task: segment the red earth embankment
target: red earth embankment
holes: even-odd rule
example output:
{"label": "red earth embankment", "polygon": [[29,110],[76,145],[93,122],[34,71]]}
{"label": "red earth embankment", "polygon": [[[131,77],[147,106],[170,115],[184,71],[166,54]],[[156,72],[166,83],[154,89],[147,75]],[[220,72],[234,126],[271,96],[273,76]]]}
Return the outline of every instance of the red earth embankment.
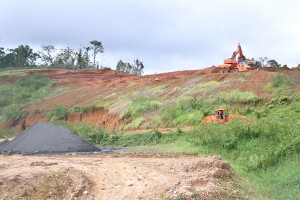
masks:
{"label": "red earth embankment", "polygon": [[[119,130],[120,124],[121,126],[122,121],[119,116],[119,114],[113,114],[108,112],[110,111],[102,107],[99,107],[94,110],[83,112],[72,113],[67,116],[66,121],[73,123],[77,123],[81,122],[93,125],[97,128],[103,128],[111,132]],[[49,116],[48,118],[47,113],[37,113],[33,115],[27,115],[22,117],[18,120],[14,121],[10,121],[10,122],[2,125],[2,128],[18,127],[24,129],[28,127],[30,127],[38,121],[47,122],[49,121]]]}
{"label": "red earth embankment", "polygon": [[[180,71],[150,75],[139,77],[112,70],[64,70],[58,69],[52,70],[30,70],[25,72],[29,76],[32,74],[42,74],[48,77],[54,81],[53,87],[70,87],[72,88],[60,94],[48,98],[36,103],[24,107],[24,111],[28,114],[16,122],[11,122],[11,126],[21,125],[27,127],[40,120],[43,121],[48,121],[47,113],[59,106],[67,109],[71,109],[75,106],[82,106],[97,105],[97,110],[91,111],[84,113],[71,114],[67,120],[71,122],[85,122],[93,124],[97,127],[103,127],[111,131],[118,130],[122,122],[120,116],[124,109],[132,103],[139,96],[143,96],[149,98],[156,98],[165,103],[175,101],[183,95],[188,94],[194,97],[206,98],[205,93],[198,89],[209,82],[217,82],[219,87],[211,90],[209,96],[211,96],[220,91],[227,91],[238,90],[242,92],[250,92],[259,97],[265,97],[271,93],[265,87],[276,74],[281,73],[286,74],[293,83],[294,90],[299,90],[300,84],[299,74],[300,70],[284,68],[262,68],[244,73],[219,73],[218,67],[210,67],[204,69]],[[16,76],[1,77],[6,82],[15,82]],[[104,104],[105,109],[99,107]]]}

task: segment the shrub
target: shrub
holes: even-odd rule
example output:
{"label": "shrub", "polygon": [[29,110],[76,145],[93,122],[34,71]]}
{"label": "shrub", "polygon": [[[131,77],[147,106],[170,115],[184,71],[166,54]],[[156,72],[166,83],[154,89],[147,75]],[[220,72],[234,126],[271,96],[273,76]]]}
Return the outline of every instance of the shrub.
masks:
{"label": "shrub", "polygon": [[133,102],[130,106],[126,108],[122,116],[123,119],[127,119],[132,117],[136,117],[140,116],[145,113],[157,110],[161,107],[161,102],[156,100],[144,98],[142,98]]}
{"label": "shrub", "polygon": [[31,89],[32,90],[37,90],[41,88],[46,86],[47,85],[51,82],[50,79],[45,76],[39,74],[35,74],[28,78],[26,78],[20,79],[17,83],[18,86]]}
{"label": "shrub", "polygon": [[142,123],[146,121],[146,119],[142,117],[140,117],[133,120],[133,121],[128,124],[124,124],[121,128],[123,130],[132,130],[138,128]]}
{"label": "shrub", "polygon": [[242,92],[238,90],[232,90],[234,91],[226,92],[222,92],[218,93],[214,100],[214,102],[222,102],[228,104],[255,104],[261,101],[261,98],[258,97],[254,94],[250,92]]}
{"label": "shrub", "polygon": [[50,85],[51,81],[46,77],[41,75],[35,74],[37,75],[33,75],[28,78],[23,78],[20,80],[14,85],[9,85],[5,86],[5,84],[1,89],[0,103],[0,107],[3,107],[12,104],[19,104],[31,102],[35,100],[39,99],[45,96],[49,95],[49,91],[45,92],[41,91],[41,89],[46,87]]}
{"label": "shrub", "polygon": [[97,110],[97,107],[94,105],[90,105],[88,106],[82,107],[81,110],[82,113],[91,112],[93,112]]}
{"label": "shrub", "polygon": [[166,126],[188,125],[196,125],[200,123],[205,114],[209,114],[210,106],[205,100],[192,97],[186,97],[180,99],[176,102],[164,107],[158,119],[156,119],[157,123]]}
{"label": "shrub", "polygon": [[21,107],[19,105],[15,104],[12,104],[10,105],[6,107],[5,106],[4,112],[4,116],[6,120],[18,120],[21,116]]}
{"label": "shrub", "polygon": [[69,113],[68,109],[67,109],[63,107],[60,106],[55,108],[51,111],[50,116],[50,121],[53,122],[59,120],[67,120],[67,118],[69,114]]}
{"label": "shrub", "polygon": [[0,107],[5,107],[5,106],[10,104],[10,101],[8,97],[7,99],[7,97],[3,95],[4,96],[0,96]]}
{"label": "shrub", "polygon": [[195,87],[195,90],[205,89],[214,87],[222,85],[220,84],[222,83],[215,81],[211,81],[209,82],[201,83]]}
{"label": "shrub", "polygon": [[291,85],[290,81],[289,81],[288,77],[282,74],[278,74],[272,78],[271,81],[271,86],[275,88],[278,88]]}

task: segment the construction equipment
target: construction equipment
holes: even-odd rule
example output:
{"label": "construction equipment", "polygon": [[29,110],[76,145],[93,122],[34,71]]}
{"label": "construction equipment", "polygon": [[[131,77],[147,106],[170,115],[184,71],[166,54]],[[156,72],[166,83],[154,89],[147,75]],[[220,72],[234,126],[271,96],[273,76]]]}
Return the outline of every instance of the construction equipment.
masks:
{"label": "construction equipment", "polygon": [[214,115],[208,116],[205,117],[202,121],[202,123],[223,123],[228,122],[232,119],[235,118],[239,118],[245,120],[243,121],[248,121],[249,119],[244,116],[243,116],[236,114],[232,114],[234,115],[229,114],[229,110],[226,108],[222,109],[216,109]]}
{"label": "construction equipment", "polygon": [[228,122],[229,120],[228,109],[226,108],[224,109],[219,109],[215,110],[215,111],[214,115],[210,116],[206,116],[202,121],[202,123],[211,123],[216,122],[221,123]]}
{"label": "construction equipment", "polygon": [[[237,50],[233,52],[232,57],[224,60],[224,64],[218,65],[223,73],[236,72],[243,72],[251,70],[254,66],[254,61],[248,60],[246,58],[243,53],[240,43],[238,43],[238,48]],[[239,55],[237,60],[236,61],[236,56]]]}

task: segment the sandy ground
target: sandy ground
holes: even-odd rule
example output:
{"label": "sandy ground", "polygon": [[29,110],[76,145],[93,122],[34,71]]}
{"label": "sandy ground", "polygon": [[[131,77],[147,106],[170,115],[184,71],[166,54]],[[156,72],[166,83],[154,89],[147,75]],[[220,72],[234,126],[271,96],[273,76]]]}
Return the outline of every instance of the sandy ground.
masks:
{"label": "sandy ground", "polygon": [[225,185],[231,184],[236,176],[232,171],[230,165],[216,156],[212,157],[199,157],[179,156],[173,157],[161,155],[133,155],[111,154],[101,155],[57,155],[45,156],[0,155],[0,199],[158,199],[175,198],[180,195],[184,196],[187,199],[196,199],[197,196],[206,199],[225,198],[228,193]]}

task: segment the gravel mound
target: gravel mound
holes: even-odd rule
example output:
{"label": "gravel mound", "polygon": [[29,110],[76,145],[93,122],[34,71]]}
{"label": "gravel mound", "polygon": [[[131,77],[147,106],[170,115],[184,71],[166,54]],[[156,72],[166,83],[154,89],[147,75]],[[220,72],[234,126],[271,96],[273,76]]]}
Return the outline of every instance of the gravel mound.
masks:
{"label": "gravel mound", "polygon": [[105,149],[100,149],[96,147],[91,145],[83,140],[78,136],[73,133],[69,130],[62,126],[51,123],[38,122],[31,127],[27,129],[17,137],[11,141],[5,140],[0,143],[0,153],[11,153],[34,154],[43,154],[48,153],[53,154],[75,152],[98,152],[102,151],[109,152],[109,150]]}

